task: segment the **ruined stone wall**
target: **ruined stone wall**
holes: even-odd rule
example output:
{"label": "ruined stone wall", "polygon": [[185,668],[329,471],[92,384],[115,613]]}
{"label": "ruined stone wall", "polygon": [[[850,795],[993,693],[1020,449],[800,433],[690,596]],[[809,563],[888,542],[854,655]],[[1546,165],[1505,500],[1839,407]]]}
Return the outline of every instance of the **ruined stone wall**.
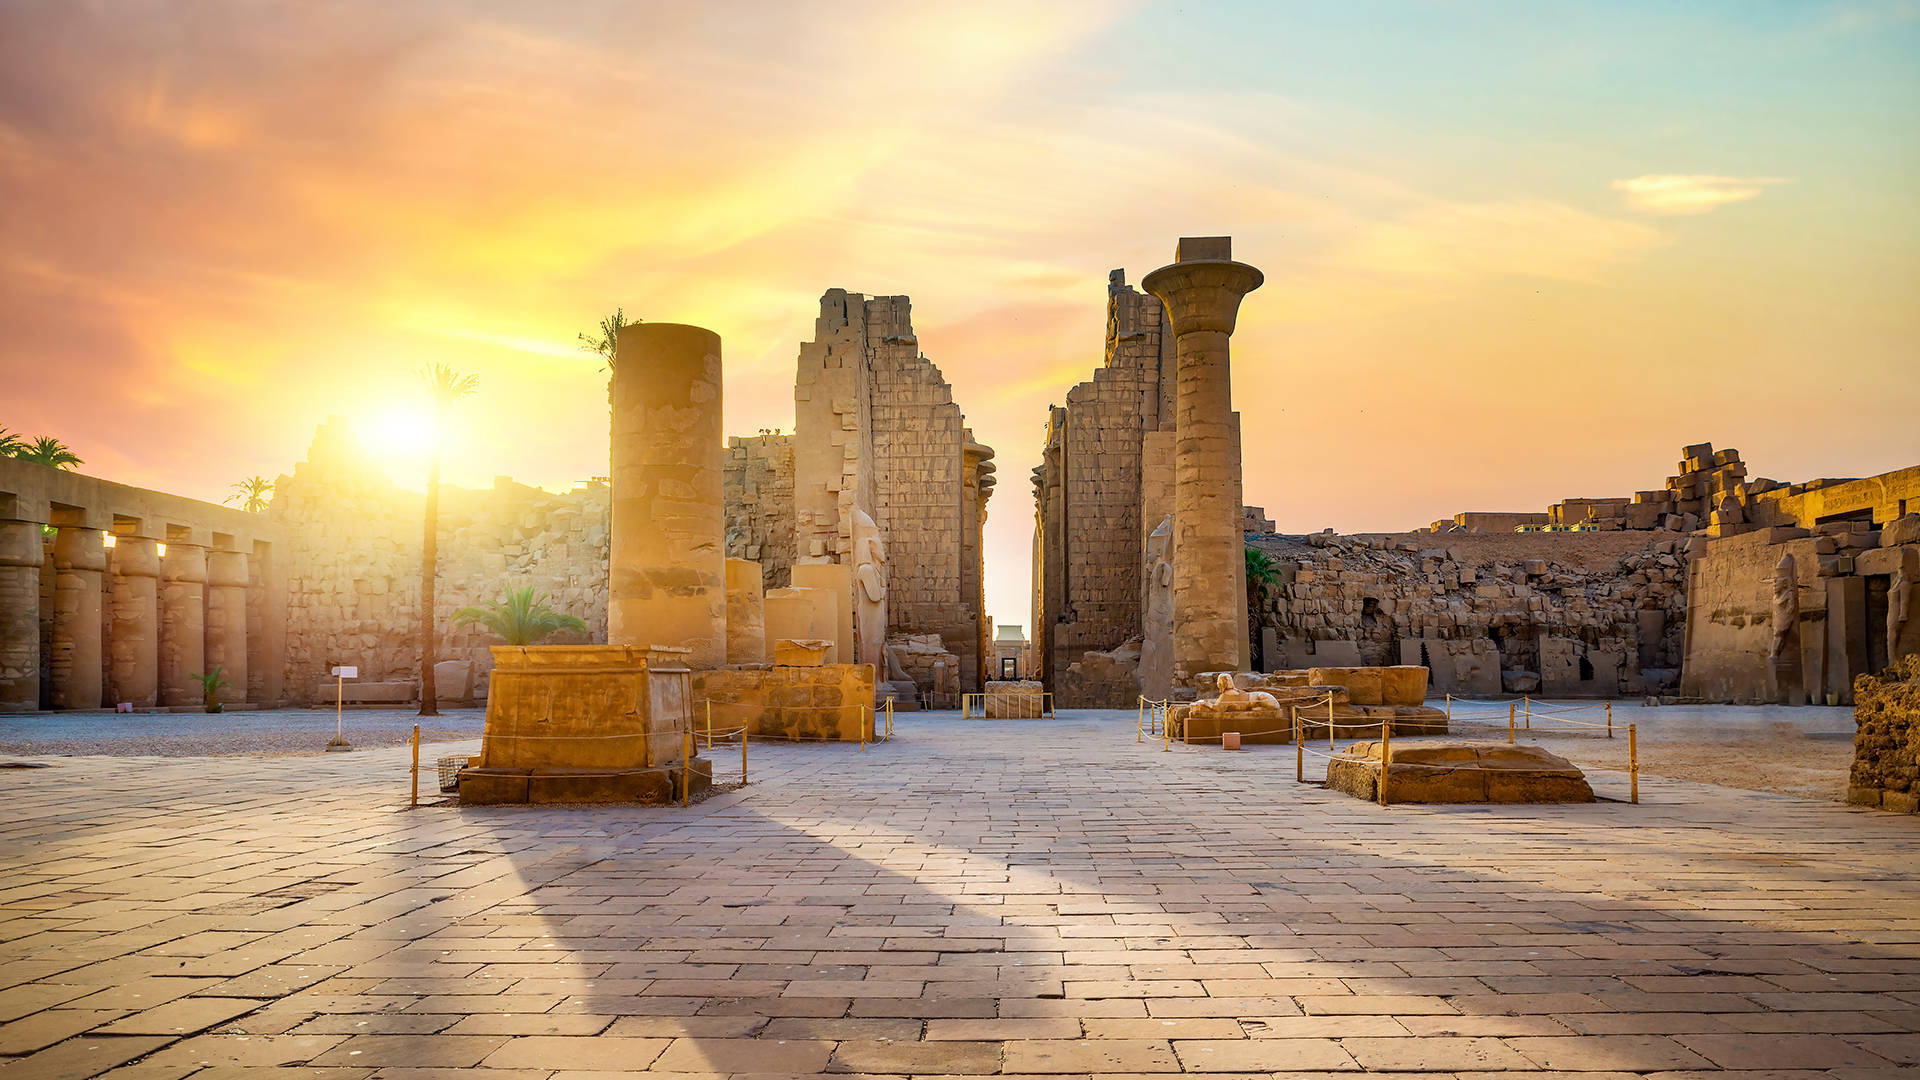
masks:
{"label": "ruined stone wall", "polygon": [[[288,580],[285,685],[289,699],[308,702],[333,663],[357,665],[363,682],[417,682],[419,658],[417,637],[424,496],[394,487],[365,459],[340,420],[322,426],[307,459],[278,483],[269,516],[285,530],[285,548],[275,555]],[[556,610],[582,617],[588,633],[555,635],[543,643],[557,644],[606,641],[609,493],[598,483],[559,496],[502,479],[488,492],[443,486],[436,597],[440,660],[470,660],[476,667],[476,694],[484,694],[485,673],[492,669],[488,646],[501,643],[492,633],[476,627],[453,631],[453,611],[498,600],[507,588],[533,584]]]}
{"label": "ruined stone wall", "polygon": [[1647,534],[1493,534],[1450,535],[1443,546],[1426,534],[1327,535],[1252,541],[1278,563],[1285,582],[1270,589],[1260,611],[1266,665],[1270,669],[1422,663],[1432,668],[1436,693],[1542,692],[1554,696],[1593,696],[1670,691],[1680,662],[1685,591],[1686,542]]}
{"label": "ruined stone wall", "polygon": [[791,567],[795,559],[794,486],[794,452],[792,435],[729,437],[724,463],[727,557],[752,560],[762,564],[765,588],[784,588],[790,585]]}
{"label": "ruined stone wall", "polygon": [[[1062,679],[1087,653],[1112,651],[1141,634],[1143,536],[1160,520],[1147,521],[1143,460],[1148,433],[1171,430],[1173,380],[1160,377],[1172,364],[1172,339],[1161,302],[1126,285],[1121,270],[1109,277],[1107,331],[1101,368],[1067,393],[1066,406],[1052,409],[1044,462],[1035,475],[1036,512],[1034,642],[1043,659],[1041,677],[1067,707],[1110,705],[1134,693],[1113,689],[1123,681],[1111,677]],[[1100,660],[1092,665],[1110,676],[1113,664]]]}
{"label": "ruined stone wall", "polygon": [[793,486],[795,557],[852,561],[852,517],[857,509],[871,515],[887,548],[887,625],[889,634],[937,633],[960,659],[962,685],[977,686],[985,626],[980,530],[992,485],[981,466],[992,450],[974,443],[942,372],[922,355],[911,322],[911,301],[905,296],[866,297],[835,288],[823,295],[813,342],[802,343],[797,372]]}
{"label": "ruined stone wall", "polygon": [[1878,676],[1862,675],[1855,683],[1855,752],[1847,796],[1848,803],[1907,813],[1920,812],[1920,656],[1908,655]]}

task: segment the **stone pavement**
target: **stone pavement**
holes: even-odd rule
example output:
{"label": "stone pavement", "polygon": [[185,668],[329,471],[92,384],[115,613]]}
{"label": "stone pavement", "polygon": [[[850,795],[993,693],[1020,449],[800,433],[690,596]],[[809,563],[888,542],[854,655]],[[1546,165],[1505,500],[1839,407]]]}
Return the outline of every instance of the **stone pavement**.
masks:
{"label": "stone pavement", "polygon": [[[1292,748],[1164,751],[1135,741],[1133,714],[1073,713],[1052,721],[962,721],[950,715],[902,714],[893,744],[753,746],[753,785],[690,808],[405,808],[406,751],[275,759],[60,758],[52,768],[0,771],[9,806],[0,839],[0,1077],[583,1080],[646,1071],[684,1076],[838,1074],[901,1076],[1389,1073],[1619,1076],[1743,1072],[1757,1080],[1910,1076],[1920,1061],[1920,823],[1910,817],[1647,778],[1641,806],[1383,808],[1293,782]],[[1625,791],[1620,776],[1598,775],[1602,795]],[[715,749],[723,775],[738,756]]]}

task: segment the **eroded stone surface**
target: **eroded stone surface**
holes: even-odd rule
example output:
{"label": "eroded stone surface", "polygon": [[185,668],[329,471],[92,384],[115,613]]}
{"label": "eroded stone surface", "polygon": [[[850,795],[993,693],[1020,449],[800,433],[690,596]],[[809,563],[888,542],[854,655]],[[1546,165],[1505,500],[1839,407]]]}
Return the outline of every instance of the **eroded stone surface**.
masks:
{"label": "eroded stone surface", "polygon": [[1387,778],[1387,801],[1399,803],[1539,803],[1592,802],[1594,795],[1581,770],[1565,759],[1535,745],[1486,742],[1420,740],[1416,742],[1387,743],[1372,741],[1355,742],[1328,763],[1328,787],[1364,799],[1378,800],[1383,750],[1390,754]]}

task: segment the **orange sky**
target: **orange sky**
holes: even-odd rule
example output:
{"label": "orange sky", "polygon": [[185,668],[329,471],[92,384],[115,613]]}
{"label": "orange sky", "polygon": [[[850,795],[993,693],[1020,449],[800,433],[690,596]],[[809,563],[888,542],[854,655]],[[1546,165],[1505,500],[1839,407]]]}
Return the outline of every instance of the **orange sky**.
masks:
{"label": "orange sky", "polygon": [[[475,486],[500,473],[556,489],[605,469],[604,376],[573,340],[607,311],[712,327],[725,338],[729,431],[791,426],[793,360],[825,288],[912,295],[922,349],[943,369],[978,436],[998,449],[1002,484],[989,510],[989,609],[1002,622],[1027,621],[1030,488],[1047,409],[1099,362],[1106,271],[1124,266],[1131,282],[1170,259],[1177,236],[1227,233],[1268,282],[1247,300],[1234,346],[1249,498],[1290,531],[1408,528],[1463,509],[1537,509],[1555,498],[1658,488],[1688,441],[1739,447],[1757,476],[1864,475],[1920,461],[1919,64],[1912,4],[1597,5],[1149,4],[786,5],[470,4],[391,5],[4,4],[0,20],[0,426],[66,439],[96,475],[217,500],[243,475],[289,471],[326,415],[345,414],[375,437],[418,407],[416,370],[435,361],[479,374],[480,390],[451,440],[450,480]],[[402,447],[390,461],[400,483],[419,484],[419,455]]]}

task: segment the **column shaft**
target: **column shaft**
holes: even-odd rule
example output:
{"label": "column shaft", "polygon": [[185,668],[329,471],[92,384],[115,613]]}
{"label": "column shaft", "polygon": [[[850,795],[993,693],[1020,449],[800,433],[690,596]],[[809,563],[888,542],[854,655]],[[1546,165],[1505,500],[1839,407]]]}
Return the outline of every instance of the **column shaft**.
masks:
{"label": "column shaft", "polygon": [[45,558],[40,524],[30,522],[0,521],[0,712],[33,712],[40,708],[40,568]]}
{"label": "column shaft", "polygon": [[206,551],[203,547],[169,542],[162,564],[162,583],[160,593],[159,703],[164,706],[200,705],[205,696],[192,676],[205,673],[206,575]]}
{"label": "column shaft", "polygon": [[111,560],[111,614],[109,699],[112,703],[127,702],[144,709],[158,704],[159,609],[158,594],[160,562],[155,541],[140,537],[118,536]]}
{"label": "column shaft", "polygon": [[724,524],[721,344],[718,335],[699,327],[662,323],[645,323],[623,328],[618,338],[613,389],[609,642],[615,644],[690,647],[689,665],[695,670],[719,668],[727,663]]}
{"label": "column shaft", "polygon": [[208,551],[207,556],[207,596],[205,638],[205,662],[209,672],[217,665],[229,685],[219,692],[219,700],[227,704],[247,701],[249,669],[248,636],[248,555],[233,551]]}
{"label": "column shaft", "polygon": [[61,527],[56,537],[53,556],[56,573],[50,661],[51,701],[54,709],[94,709],[102,706],[104,695],[102,659],[102,583],[106,560],[102,533],[95,529]]}

